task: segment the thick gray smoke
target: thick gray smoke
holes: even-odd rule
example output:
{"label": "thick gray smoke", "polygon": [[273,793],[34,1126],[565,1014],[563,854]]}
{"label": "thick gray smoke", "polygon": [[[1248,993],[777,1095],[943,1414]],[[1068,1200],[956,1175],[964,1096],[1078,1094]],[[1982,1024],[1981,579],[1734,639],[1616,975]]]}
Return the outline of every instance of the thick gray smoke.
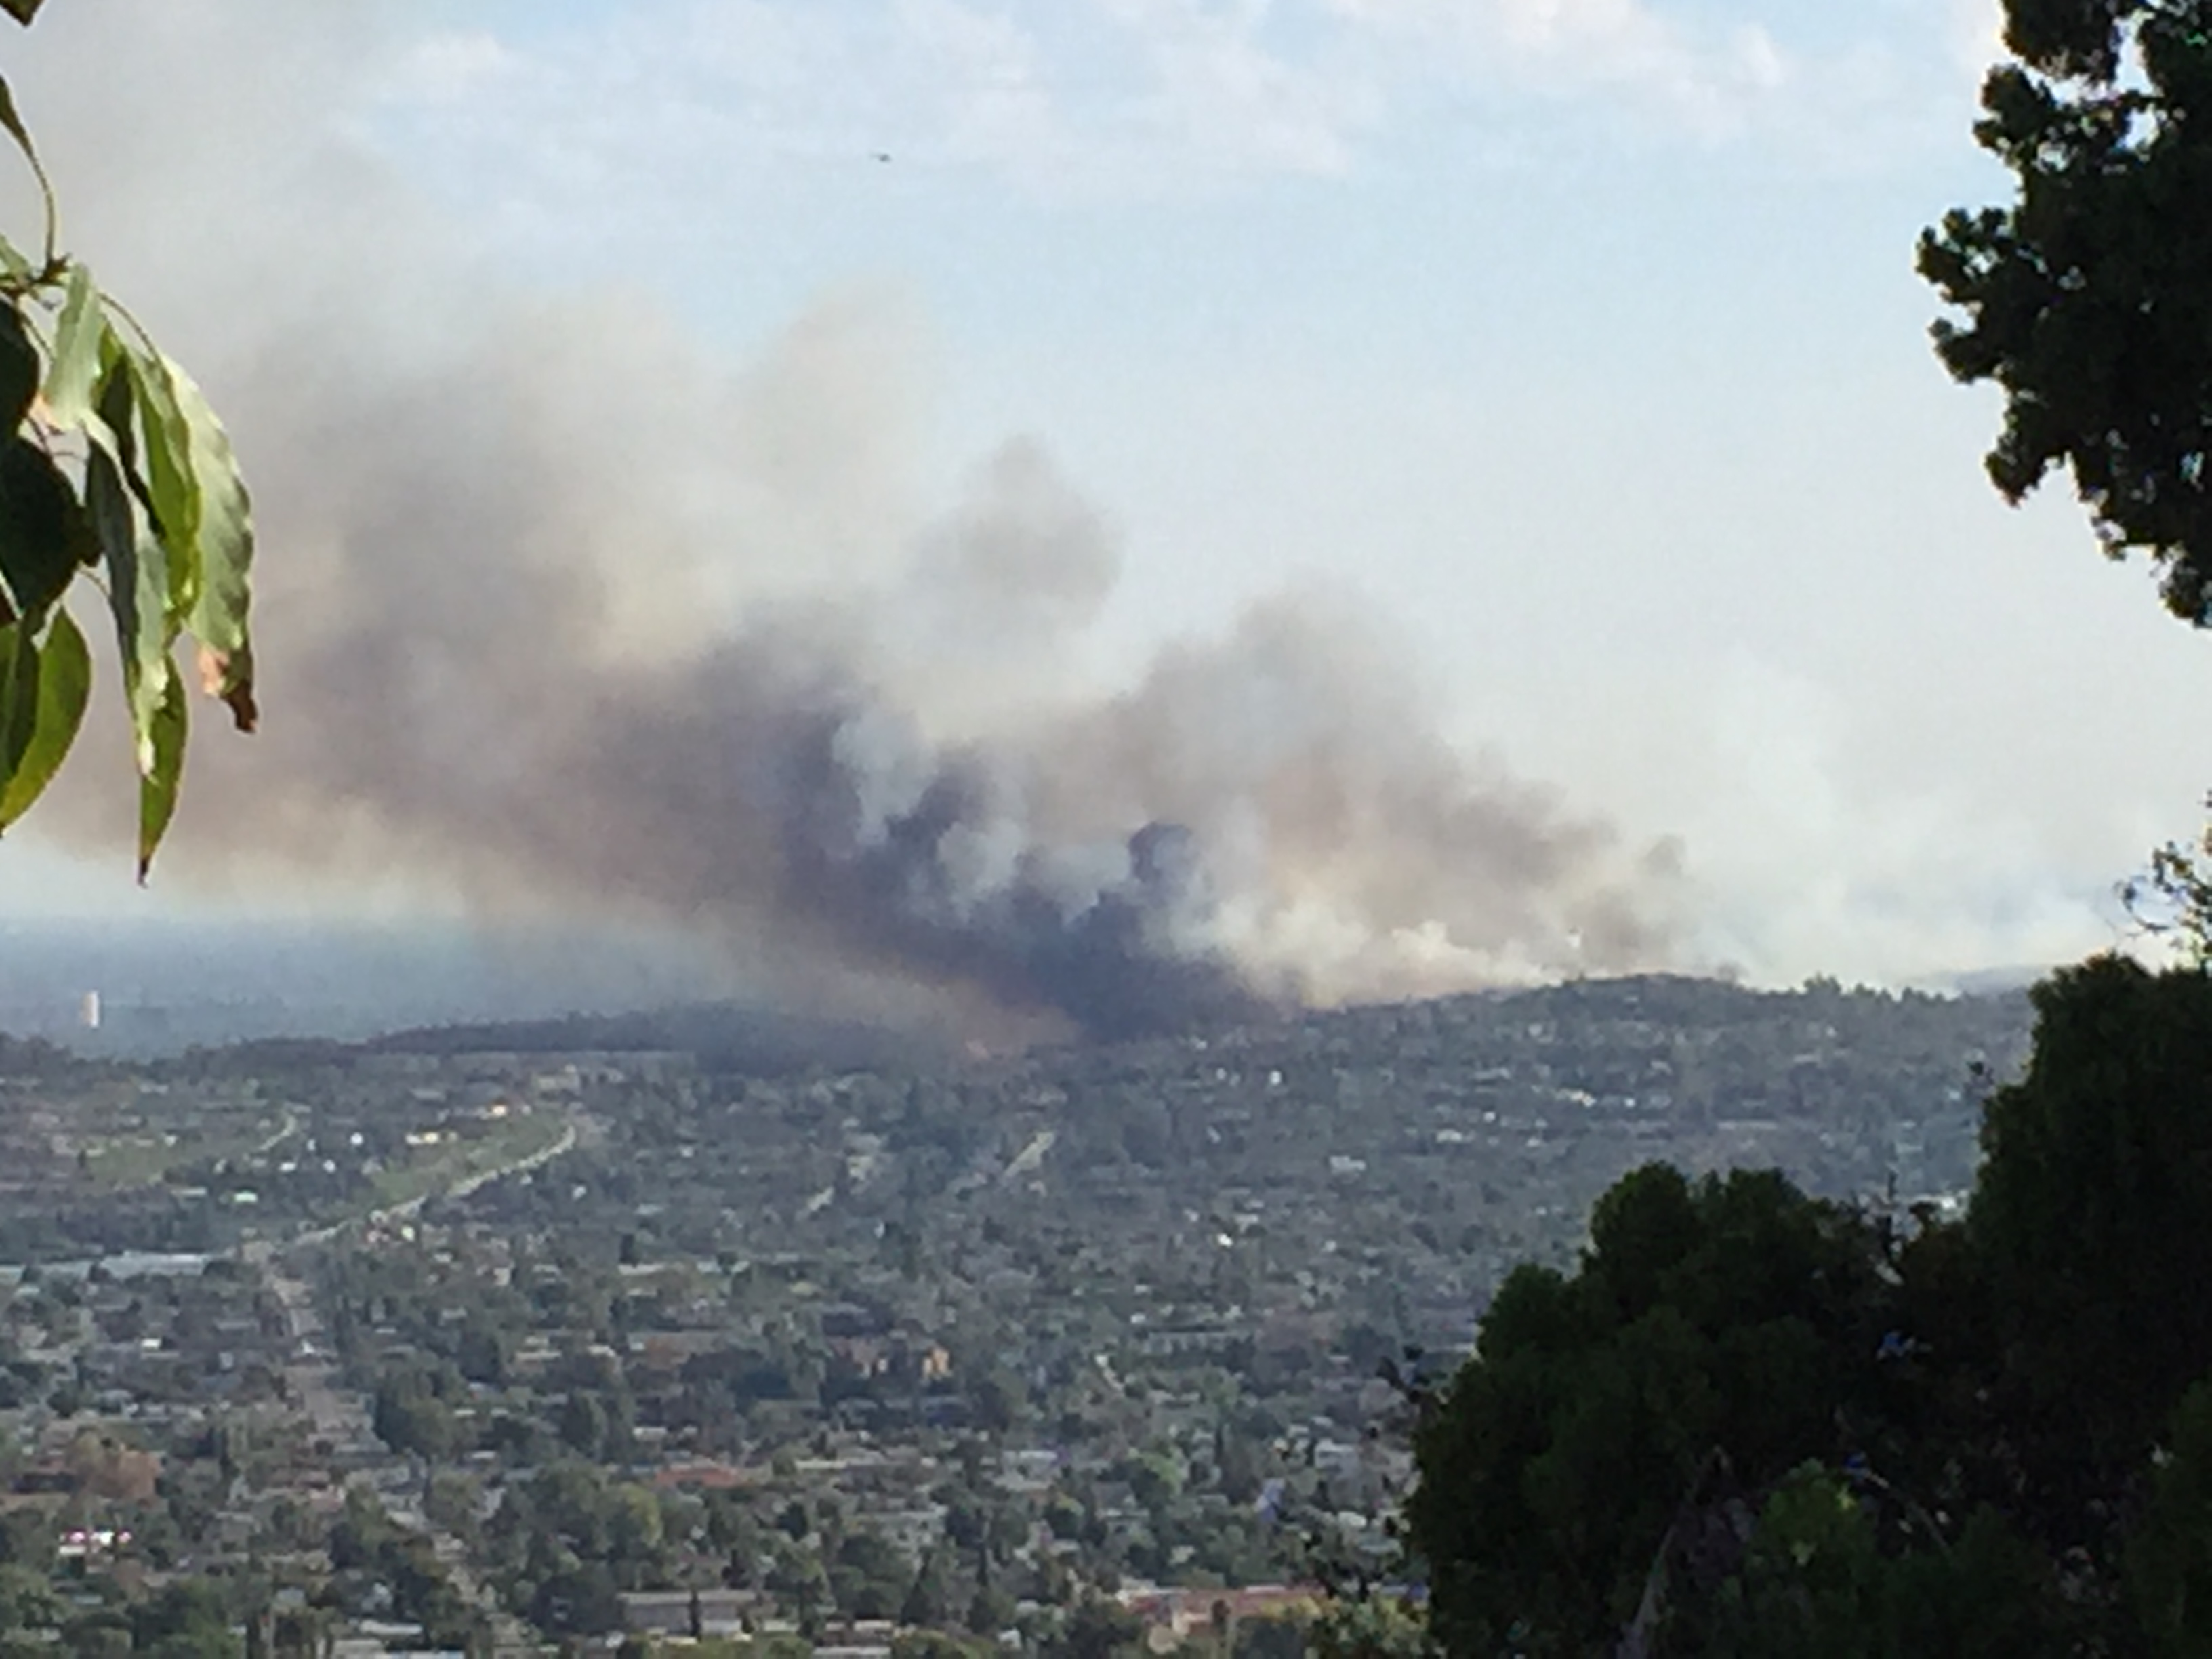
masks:
{"label": "thick gray smoke", "polygon": [[[284,871],[334,883],[404,883],[500,914],[581,915],[672,926],[716,939],[753,985],[789,1000],[855,1000],[897,1016],[1010,1017],[1120,1035],[1280,1000],[1401,994],[1543,973],[1648,966],[1665,957],[1666,861],[1453,748],[1436,732],[1425,690],[1336,602],[1287,599],[1257,608],[1224,637],[1172,645],[1132,685],[1103,693],[1072,670],[1116,579],[1111,528],[1028,442],[986,459],[950,510],[930,511],[918,475],[915,355],[895,306],[864,297],[824,303],[747,373],[726,375],[619,296],[552,305],[466,292],[460,263],[347,262],[319,242],[304,267],[271,259],[258,281],[280,287],[257,327],[208,302],[226,325],[176,339],[230,415],[263,508],[264,732],[249,743],[210,732],[194,745],[185,813],[161,878]],[[63,803],[72,821],[122,836],[128,799],[104,769]],[[262,208],[241,244],[302,241]]]}

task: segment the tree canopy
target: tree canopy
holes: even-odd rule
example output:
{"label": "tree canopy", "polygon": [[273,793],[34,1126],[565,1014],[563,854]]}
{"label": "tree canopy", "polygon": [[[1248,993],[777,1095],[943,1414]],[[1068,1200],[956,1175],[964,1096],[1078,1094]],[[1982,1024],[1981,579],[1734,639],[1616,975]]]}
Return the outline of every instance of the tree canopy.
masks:
{"label": "tree canopy", "polygon": [[1433,1632],[1449,1653],[1550,1655],[1642,1654],[2181,1654],[2203,1651],[2212,1574],[2212,1330],[2201,1288],[2212,1271],[2212,975],[2100,957],[2039,988],[2037,1048],[2027,1073],[1986,1103],[1983,1166],[1963,1223],[1813,1200],[1772,1173],[1690,1178],[1656,1164],[1627,1176],[1597,1204],[1577,1272],[1523,1267],[1506,1279],[1482,1322],[1476,1353],[1431,1410],[1416,1440],[1421,1483],[1407,1510],[1413,1544],[1428,1566]]}
{"label": "tree canopy", "polygon": [[1976,137],[2015,175],[2019,193],[2010,206],[1954,210],[1920,239],[1918,269],[1966,318],[1934,325],[1938,354],[1960,380],[1995,380],[2007,396],[2002,430],[1987,461],[1993,482],[2016,503],[2057,465],[2068,467],[2106,550],[2116,557],[2138,549],[2160,566],[2167,606],[2194,625],[2212,623],[2212,480],[2205,473],[2212,424],[2212,6],[2204,0],[2007,0],[2005,40],[2012,57],[1987,76]]}

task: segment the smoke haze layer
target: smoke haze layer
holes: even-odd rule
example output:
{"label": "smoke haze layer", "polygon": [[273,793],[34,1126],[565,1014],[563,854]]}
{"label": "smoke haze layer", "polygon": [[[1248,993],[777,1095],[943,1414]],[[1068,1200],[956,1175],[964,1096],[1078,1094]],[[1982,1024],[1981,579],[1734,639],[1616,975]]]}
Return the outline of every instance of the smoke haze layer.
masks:
{"label": "smoke haze layer", "polygon": [[[1341,595],[1285,597],[1254,609],[1221,637],[1172,642],[1133,681],[1103,685],[1080,668],[1117,576],[1115,532],[1035,442],[1018,440],[981,461],[949,507],[929,507],[919,331],[880,295],[826,300],[743,373],[722,372],[626,295],[547,302],[488,289],[414,209],[386,204],[416,235],[398,259],[369,255],[374,170],[340,152],[247,204],[239,235],[276,295],[252,329],[230,308],[198,358],[236,433],[262,512],[260,635],[266,727],[249,744],[210,733],[192,749],[183,817],[160,875],[410,886],[496,915],[592,916],[672,927],[718,943],[744,981],[770,998],[907,1018],[1124,1036],[1281,1001],[1396,995],[1666,960],[1671,854],[1627,848],[1609,827],[1447,743],[1418,675]],[[131,798],[104,769],[60,798],[64,823],[126,843]],[[214,300],[179,294],[187,319]]]}

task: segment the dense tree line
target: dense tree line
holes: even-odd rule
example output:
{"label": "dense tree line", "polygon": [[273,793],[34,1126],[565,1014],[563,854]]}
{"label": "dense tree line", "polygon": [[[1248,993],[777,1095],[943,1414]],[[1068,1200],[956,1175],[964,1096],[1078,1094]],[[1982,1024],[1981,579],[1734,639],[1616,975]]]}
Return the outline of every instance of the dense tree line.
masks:
{"label": "dense tree line", "polygon": [[1987,1103],[1984,1164],[1966,1219],[1953,1224],[1808,1198],[1771,1172],[1691,1179],[1662,1165],[1629,1175],[1599,1203],[1576,1272],[1524,1266],[1504,1282],[1482,1322],[1477,1354],[1435,1401],[1418,1437],[1421,1484],[1408,1509],[1412,1537],[1430,1572],[1433,1634],[1451,1654],[2160,1655],[2205,1652],[2212,1625],[2212,976],[2105,957],[2058,975],[2037,991],[2038,1042],[2028,1073]]}

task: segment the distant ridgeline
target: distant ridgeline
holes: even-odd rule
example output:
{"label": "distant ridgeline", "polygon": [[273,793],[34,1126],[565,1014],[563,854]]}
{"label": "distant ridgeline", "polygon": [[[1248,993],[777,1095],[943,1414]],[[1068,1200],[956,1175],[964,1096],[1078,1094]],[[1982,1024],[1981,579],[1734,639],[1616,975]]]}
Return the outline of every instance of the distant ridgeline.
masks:
{"label": "distant ridgeline", "polygon": [[943,1060],[943,1047],[874,1026],[782,1014],[727,1005],[705,1005],[611,1014],[573,1013],[544,1019],[422,1027],[377,1038],[366,1046],[376,1053],[447,1057],[490,1053],[527,1054],[678,1054],[689,1056],[707,1071],[779,1076],[813,1069],[848,1071],[928,1065]]}
{"label": "distant ridgeline", "polygon": [[[2033,1013],[2024,988],[1960,995],[1846,988],[1820,978],[1795,991],[1757,991],[1717,979],[1655,975],[1294,1013],[1228,1024],[1198,1023],[1172,1036],[1085,1046],[1137,1056],[1201,1039],[1239,1048],[1321,1042],[1342,1057],[1380,1060],[1388,1044],[1411,1040],[1424,1054],[1504,1064],[1504,1057],[1541,1052],[1571,1092],[1592,1092],[1601,1103],[1720,1117],[1893,1108],[1918,1117],[1939,1100],[1960,1105],[1976,1076],[2015,1068],[2027,1053]],[[374,1040],[374,1050],[422,1054],[637,1053],[688,1054],[709,1069],[784,1073],[795,1069],[936,1068],[957,1064],[940,1046],[857,1023],[826,1020],[729,1004],[700,1004],[656,1010],[422,1027]]]}
{"label": "distant ridgeline", "polygon": [[[610,1076],[638,1074],[644,1056],[706,1079],[683,1137],[762,1137],[761,1117],[789,1114],[744,1080],[832,1079],[849,1115],[984,1159],[1054,1137],[1037,1177],[1108,1230],[1129,1182],[1204,1196],[1272,1189],[1322,1218],[1374,1209],[1381,1194],[1404,1194],[1409,1332],[1463,1342],[1486,1287],[1524,1254],[1552,1260],[1576,1247],[1589,1202],[1629,1167],[1660,1157],[1693,1170],[1778,1164],[1811,1190],[1863,1198],[1955,1200],[1973,1177],[1979,1091],[2016,1070],[2027,1048],[2031,1012],[2023,994],[1966,997],[1848,991],[1825,981],[1782,994],[1685,977],[1649,976],[1294,1015],[1205,1033],[987,1057],[947,1054],[870,1029],[717,1006],[416,1030],[357,1045],[300,1040],[206,1049],[169,1060],[85,1062],[41,1044],[0,1043],[0,1187],[20,1196],[0,1217],[0,1259],[219,1246],[245,1224],[309,1224],[337,1200],[345,1178],[276,1154],[218,1170],[223,1152],[277,1131],[272,1099],[293,1102],[308,1139],[324,1115],[420,1116],[410,1095],[465,1092],[464,1078],[546,1072],[565,1057],[605,1055]],[[662,1147],[626,1145],[665,1121],[636,1084],[605,1115],[623,1158],[658,1159]],[[840,1204],[809,1221],[832,1230],[866,1211]],[[405,1076],[396,1103],[374,1103],[374,1079]],[[914,1182],[957,1181],[961,1168],[932,1166]],[[780,1201],[781,1176],[766,1155],[758,1167]],[[248,1205],[222,1202],[227,1186],[252,1194]],[[679,1190],[702,1164],[670,1171]]]}

